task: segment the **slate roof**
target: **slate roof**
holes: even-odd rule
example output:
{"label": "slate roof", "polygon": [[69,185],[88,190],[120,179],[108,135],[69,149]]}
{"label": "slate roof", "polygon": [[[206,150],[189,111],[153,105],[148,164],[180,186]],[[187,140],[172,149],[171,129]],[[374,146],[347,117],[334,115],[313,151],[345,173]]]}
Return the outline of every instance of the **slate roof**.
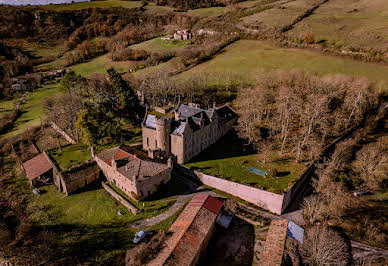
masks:
{"label": "slate roof", "polygon": [[[229,121],[237,117],[237,115],[230,107],[226,105],[213,109],[206,110],[204,109],[193,107],[188,105],[180,104],[175,110],[178,120],[174,121],[174,119],[171,124],[172,128],[171,132],[175,135],[182,135],[186,127],[189,126],[192,131],[200,130],[201,125],[206,125],[210,124],[213,120],[215,112],[218,117],[218,124],[220,125]],[[144,125],[149,128],[156,129],[156,119],[155,115],[148,114],[145,120]]]}
{"label": "slate roof", "polygon": [[137,178],[135,179],[142,178],[152,177],[169,168],[166,164],[141,159],[134,155],[127,152],[123,150],[119,147],[115,147],[110,149],[105,150],[96,155],[102,160],[110,166],[112,166],[112,161],[113,157],[117,166],[118,171],[123,175],[127,177],[132,179],[133,177]]}
{"label": "slate roof", "polygon": [[43,152],[33,158],[23,163],[23,167],[29,180],[32,180],[36,178],[45,173],[53,168],[53,166],[51,162],[46,156]]}
{"label": "slate roof", "polygon": [[150,128],[156,129],[156,118],[155,120],[156,116],[154,115],[147,115],[146,121],[145,122],[145,126],[146,126]]}

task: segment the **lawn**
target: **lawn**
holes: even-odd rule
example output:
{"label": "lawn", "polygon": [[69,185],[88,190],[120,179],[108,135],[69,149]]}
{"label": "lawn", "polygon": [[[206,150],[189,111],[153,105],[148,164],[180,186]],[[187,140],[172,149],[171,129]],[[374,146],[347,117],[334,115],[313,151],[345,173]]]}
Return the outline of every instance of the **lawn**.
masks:
{"label": "lawn", "polygon": [[131,46],[130,47],[134,49],[142,49],[147,51],[148,52],[157,51],[162,52],[171,51],[175,51],[187,45],[188,44],[190,44],[190,40],[186,41],[182,40],[164,40],[160,39],[163,37],[159,37],[137,44],[135,44]]}
{"label": "lawn", "polygon": [[106,73],[106,70],[112,67],[117,71],[120,72],[125,72],[129,71],[129,69],[133,68],[133,65],[129,62],[114,62],[107,58],[107,55],[103,55],[98,57],[97,57],[87,62],[82,63],[69,67],[73,70],[78,74],[82,75],[83,76],[88,76],[93,73]]}
{"label": "lawn", "polygon": [[330,1],[319,8],[310,16],[304,19],[303,22],[297,24],[289,33],[289,35],[298,36],[308,33],[312,33],[317,40],[326,40],[330,43],[334,43],[366,48],[372,47],[383,50],[388,48],[388,26],[387,28],[388,15],[387,0],[376,0],[372,1],[364,0],[358,1],[346,0],[340,1]]}
{"label": "lawn", "polygon": [[99,1],[84,2],[80,2],[69,4],[47,5],[39,6],[44,9],[59,11],[66,10],[76,10],[88,8],[104,8],[115,7],[134,8],[140,6],[140,1],[136,1],[114,0],[101,0]]}
{"label": "lawn", "polygon": [[61,148],[62,152],[61,152],[59,148],[56,148],[49,151],[50,154],[54,159],[61,170],[65,170],[77,164],[91,159],[91,154],[90,149],[87,145],[81,144],[76,144],[72,145],[70,144]]}
{"label": "lawn", "polygon": [[[298,178],[305,168],[302,163],[296,163],[292,160],[280,157],[275,151],[270,159],[265,164],[262,162],[260,154],[253,153],[248,150],[244,151],[244,146],[241,140],[240,141],[234,133],[230,133],[222,138],[215,144],[210,147],[192,160],[185,166],[194,168],[203,173],[215,176],[235,182],[263,189],[276,193],[281,193],[287,190],[289,186]],[[254,167],[269,172],[274,169],[278,170],[279,178],[269,176],[265,177],[247,171],[249,167]]]}
{"label": "lawn", "polygon": [[273,46],[267,42],[248,40],[240,40],[228,46],[210,61],[206,62],[178,75],[177,78],[186,79],[195,74],[202,74],[206,73],[215,74],[214,82],[217,78],[217,73],[222,73],[229,72],[241,75],[253,82],[262,71],[302,69],[309,72],[316,73],[321,76],[332,74],[344,74],[362,77],[366,77],[372,80],[388,82],[388,66],[380,64],[367,63],[346,58],[324,55],[318,52],[307,50],[288,48],[281,48]]}
{"label": "lawn", "polygon": [[40,124],[42,119],[46,116],[43,111],[43,102],[45,98],[61,93],[58,88],[58,84],[53,84],[51,85],[47,85],[43,87],[38,89],[35,91],[30,93],[25,102],[22,108],[22,113],[15,122],[13,129],[3,136],[6,137],[18,134],[27,129],[36,126]]}

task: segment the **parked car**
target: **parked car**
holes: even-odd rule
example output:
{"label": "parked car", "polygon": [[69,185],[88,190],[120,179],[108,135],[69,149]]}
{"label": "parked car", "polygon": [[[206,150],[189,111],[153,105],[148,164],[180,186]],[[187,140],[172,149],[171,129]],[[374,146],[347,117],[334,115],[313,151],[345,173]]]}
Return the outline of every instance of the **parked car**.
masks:
{"label": "parked car", "polygon": [[32,191],[34,194],[40,196],[41,194],[40,190],[38,188],[34,188]]}
{"label": "parked car", "polygon": [[359,197],[367,194],[368,193],[362,190],[355,190],[354,192],[353,190],[353,194],[355,197]]}
{"label": "parked car", "polygon": [[149,233],[150,232],[144,229],[140,230],[142,231],[137,232],[133,240],[133,243],[137,244],[138,243],[145,239],[146,237]]}

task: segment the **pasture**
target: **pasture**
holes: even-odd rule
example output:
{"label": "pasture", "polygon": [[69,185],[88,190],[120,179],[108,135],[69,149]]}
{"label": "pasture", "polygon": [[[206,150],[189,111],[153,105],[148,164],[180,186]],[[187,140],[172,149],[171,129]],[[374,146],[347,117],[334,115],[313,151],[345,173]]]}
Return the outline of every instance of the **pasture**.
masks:
{"label": "pasture", "polygon": [[115,7],[134,8],[140,6],[140,1],[135,1],[115,0],[104,0],[100,1],[80,2],[68,4],[49,5],[39,6],[44,9],[59,11],[66,10],[76,10],[90,8],[106,8]]}
{"label": "pasture", "polygon": [[380,64],[367,63],[346,58],[326,55],[315,51],[299,49],[275,47],[269,43],[261,41],[245,40],[240,40],[228,46],[217,55],[210,60],[176,76],[179,79],[186,79],[194,75],[207,73],[211,78],[213,75],[215,83],[218,73],[235,73],[240,75],[253,82],[262,71],[285,70],[300,69],[323,76],[331,74],[343,74],[369,78],[370,80],[386,82],[385,87],[388,83],[388,66]]}

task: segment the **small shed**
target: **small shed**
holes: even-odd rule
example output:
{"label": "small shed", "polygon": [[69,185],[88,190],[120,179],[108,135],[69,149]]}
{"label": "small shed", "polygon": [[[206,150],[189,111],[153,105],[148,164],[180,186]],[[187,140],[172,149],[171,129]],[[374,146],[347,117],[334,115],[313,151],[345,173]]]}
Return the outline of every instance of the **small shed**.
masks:
{"label": "small shed", "polygon": [[30,185],[36,187],[48,184],[52,182],[53,171],[52,173],[53,165],[52,163],[49,159],[46,154],[42,153],[25,162],[22,165],[23,168],[29,181]]}

